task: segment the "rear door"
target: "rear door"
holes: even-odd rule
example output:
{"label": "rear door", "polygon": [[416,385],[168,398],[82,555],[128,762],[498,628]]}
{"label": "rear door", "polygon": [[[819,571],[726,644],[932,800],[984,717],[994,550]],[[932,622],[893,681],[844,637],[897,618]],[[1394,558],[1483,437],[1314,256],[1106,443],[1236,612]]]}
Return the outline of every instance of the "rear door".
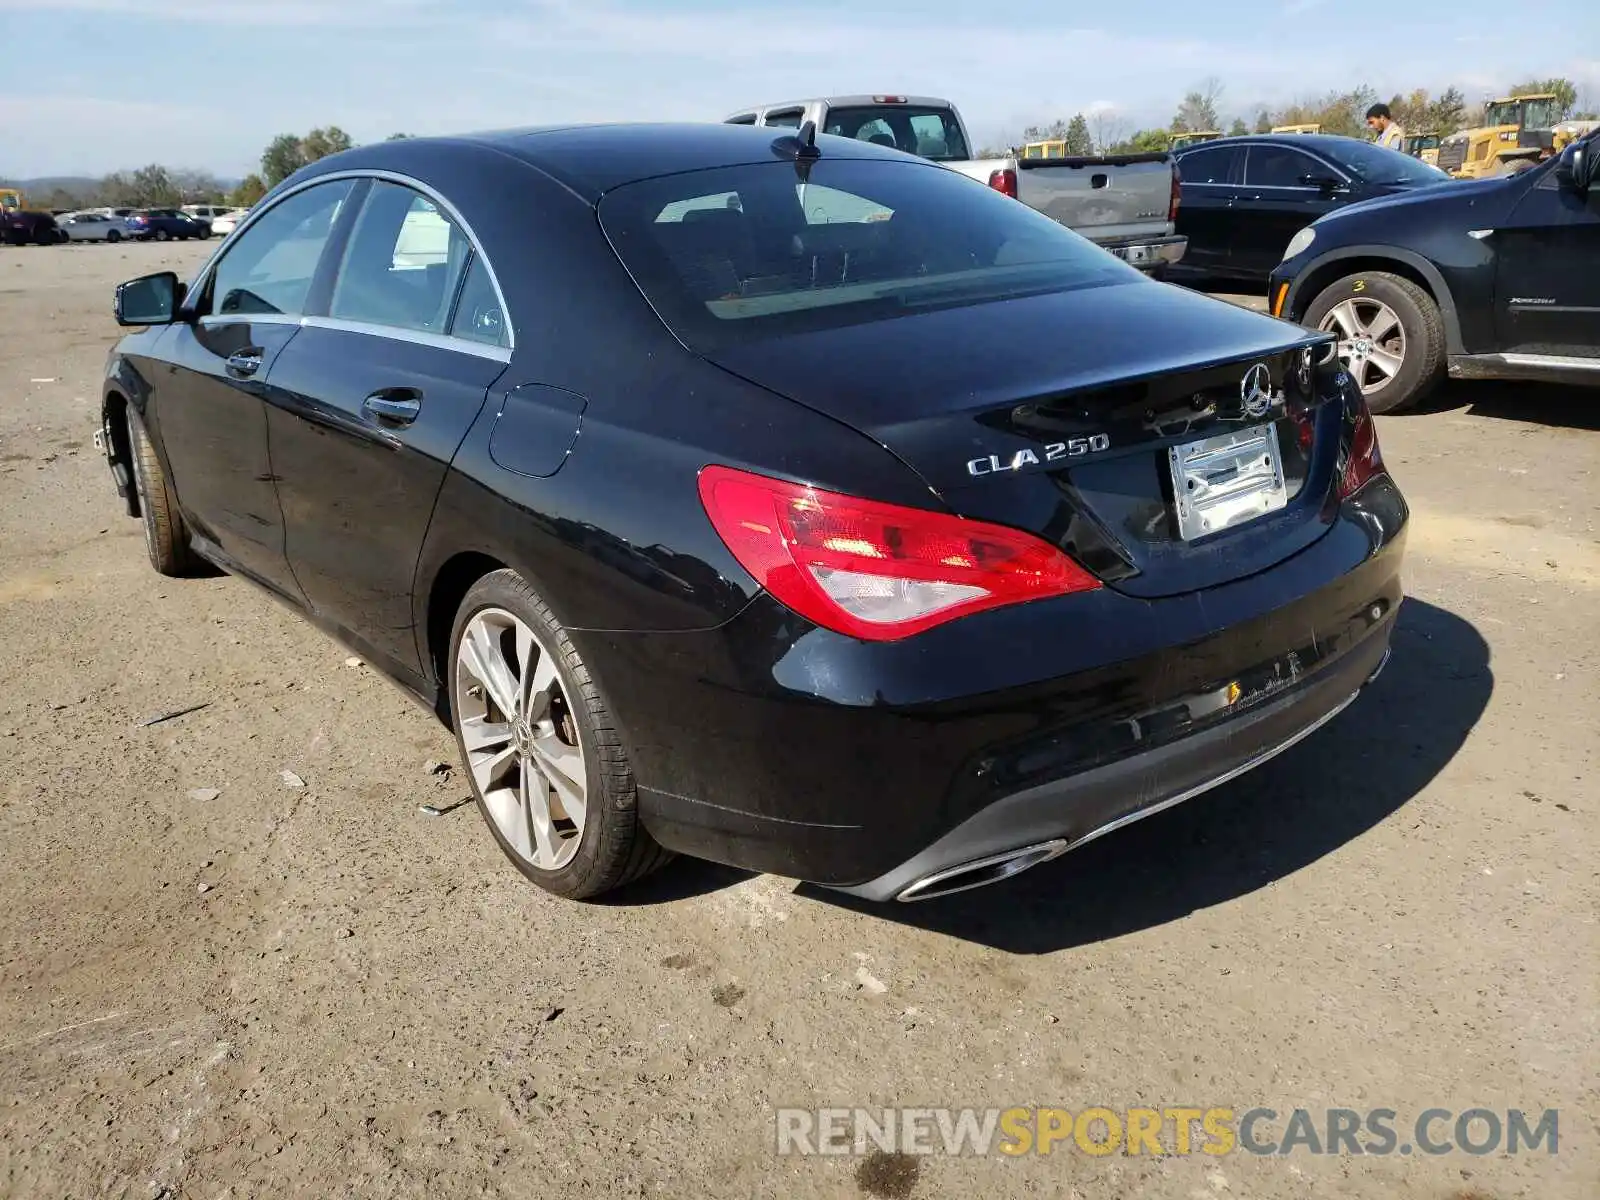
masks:
{"label": "rear door", "polygon": [[1343,202],[1336,189],[1307,181],[1314,179],[1344,179],[1341,173],[1319,159],[1296,148],[1274,143],[1250,144],[1233,222],[1232,263],[1248,276],[1265,278],[1278,263],[1294,234]]}
{"label": "rear door", "polygon": [[1235,214],[1235,201],[1245,156],[1241,146],[1227,144],[1201,147],[1184,153],[1177,159],[1181,176],[1181,198],[1176,231],[1189,239],[1182,264],[1185,269],[1226,274],[1230,262]]}
{"label": "rear door", "polygon": [[199,297],[193,322],[172,325],[165,364],[156,368],[154,419],[182,509],[197,533],[211,541],[236,568],[288,596],[300,598],[285,556],[283,522],[274,485],[263,392],[264,381],[280,351],[297,336],[317,278],[323,254],[354,184],[340,179],[293,193],[270,208],[228,249],[197,288]]}
{"label": "rear door", "polygon": [[434,196],[395,182],[375,181],[355,222],[334,279],[325,315],[314,314],[274,364],[269,378],[268,417],[289,557],[312,610],[360,645],[407,671],[421,666],[413,626],[412,591],[415,569],[432,511],[451,459],[509,361],[511,335],[490,267],[463,228]]}
{"label": "rear door", "polygon": [[1547,170],[1514,207],[1507,222],[1492,235],[1497,261],[1496,319],[1501,351],[1595,359],[1600,360],[1600,185],[1591,186],[1586,194],[1562,187],[1553,170]]}

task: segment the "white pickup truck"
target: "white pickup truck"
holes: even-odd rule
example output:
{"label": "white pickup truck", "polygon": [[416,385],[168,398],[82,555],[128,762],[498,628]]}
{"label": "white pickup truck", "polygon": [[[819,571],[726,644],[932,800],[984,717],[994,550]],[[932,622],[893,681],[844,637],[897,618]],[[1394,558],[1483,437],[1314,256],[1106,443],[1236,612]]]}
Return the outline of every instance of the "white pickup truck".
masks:
{"label": "white pickup truck", "polygon": [[954,104],[938,98],[898,95],[858,95],[789,101],[744,109],[725,118],[725,123],[796,129],[809,120],[819,133],[860,139],[915,154],[969,176],[1038,210],[1140,269],[1154,274],[1183,258],[1188,239],[1174,233],[1180,190],[1176,162],[1166,153],[1076,157],[972,159],[967,131]]}

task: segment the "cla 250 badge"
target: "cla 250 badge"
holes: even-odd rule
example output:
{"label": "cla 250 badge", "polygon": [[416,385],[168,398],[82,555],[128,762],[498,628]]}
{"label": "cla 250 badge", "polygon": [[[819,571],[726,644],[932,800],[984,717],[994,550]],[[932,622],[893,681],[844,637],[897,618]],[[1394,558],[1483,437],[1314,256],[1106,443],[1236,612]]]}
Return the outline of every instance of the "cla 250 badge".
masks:
{"label": "cla 250 badge", "polygon": [[1024,449],[1006,458],[994,454],[967,462],[968,473],[975,477],[996,473],[1019,471],[1027,467],[1102,452],[1110,448],[1110,436],[1102,433],[1080,438],[1072,438],[1065,441],[1046,444],[1039,453],[1031,449]]}

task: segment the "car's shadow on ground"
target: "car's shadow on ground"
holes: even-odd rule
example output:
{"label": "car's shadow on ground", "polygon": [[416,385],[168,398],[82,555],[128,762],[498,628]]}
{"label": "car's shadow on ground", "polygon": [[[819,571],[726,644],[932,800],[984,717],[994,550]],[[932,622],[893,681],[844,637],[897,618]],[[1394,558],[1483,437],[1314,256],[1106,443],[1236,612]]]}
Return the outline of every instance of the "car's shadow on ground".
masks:
{"label": "car's shadow on ground", "polygon": [[1477,416],[1596,431],[1600,431],[1600,393],[1593,388],[1533,382],[1448,380],[1414,410],[1414,415],[1425,416],[1454,411],[1461,411]]}
{"label": "car's shadow on ground", "polygon": [[[868,904],[813,885],[802,885],[799,893],[819,901],[1019,954],[1041,954],[1128,934],[1252,892],[1342,848],[1402,808],[1450,762],[1485,710],[1493,688],[1488,646],[1471,624],[1444,610],[1411,598],[1402,606],[1390,665],[1362,698],[1317,734],[1240,779],[999,885],[925,902]],[[1419,833],[1417,853],[1426,853],[1427,833]]]}

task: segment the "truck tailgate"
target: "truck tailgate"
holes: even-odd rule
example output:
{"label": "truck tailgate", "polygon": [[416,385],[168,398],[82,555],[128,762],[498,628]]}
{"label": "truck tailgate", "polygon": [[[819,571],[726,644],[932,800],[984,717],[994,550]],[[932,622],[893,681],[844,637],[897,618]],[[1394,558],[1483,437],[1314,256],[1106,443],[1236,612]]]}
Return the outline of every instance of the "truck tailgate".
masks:
{"label": "truck tailgate", "polygon": [[1172,161],[1166,154],[1063,159],[1018,160],[1018,200],[1095,241],[1107,241],[1141,235],[1162,236],[1174,232],[1169,220],[1172,186]]}

